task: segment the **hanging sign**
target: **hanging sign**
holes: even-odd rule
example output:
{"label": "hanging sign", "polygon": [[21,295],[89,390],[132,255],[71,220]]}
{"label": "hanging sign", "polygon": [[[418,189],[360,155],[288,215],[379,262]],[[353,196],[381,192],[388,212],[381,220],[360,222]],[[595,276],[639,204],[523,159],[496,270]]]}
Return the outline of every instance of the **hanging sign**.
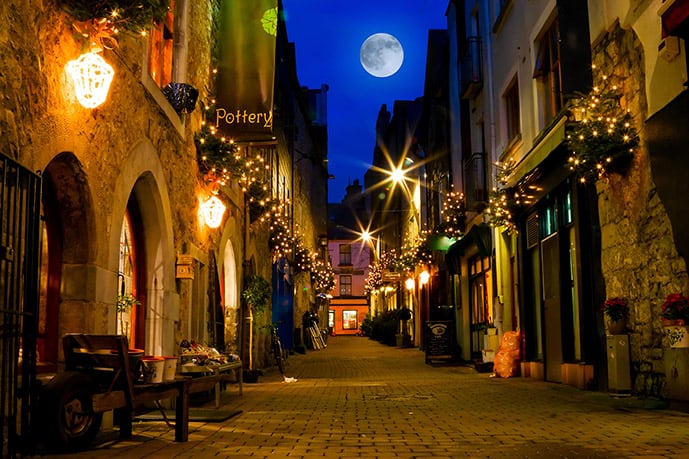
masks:
{"label": "hanging sign", "polygon": [[273,93],[275,66],[277,23],[277,0],[253,0],[249,1],[223,0],[221,6],[220,40],[216,95],[216,109],[215,126],[220,134],[235,141],[269,140],[273,138]]}

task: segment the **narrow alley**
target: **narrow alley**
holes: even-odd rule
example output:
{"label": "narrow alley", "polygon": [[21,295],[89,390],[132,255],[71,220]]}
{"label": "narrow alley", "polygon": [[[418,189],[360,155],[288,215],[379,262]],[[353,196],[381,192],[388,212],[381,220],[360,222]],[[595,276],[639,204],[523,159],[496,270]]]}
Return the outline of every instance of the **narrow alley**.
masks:
{"label": "narrow alley", "polygon": [[[317,458],[455,458],[460,457],[493,458],[537,458],[574,457],[598,458],[631,457],[682,457],[689,435],[689,415],[682,412],[644,407],[642,401],[632,398],[615,398],[606,393],[579,390],[573,387],[518,377],[502,379],[459,365],[440,363],[425,364],[424,352],[417,349],[387,346],[363,337],[344,336],[330,338],[327,349],[289,356],[286,374],[293,382],[286,383],[275,369],[267,371],[256,384],[245,384],[242,397],[230,386],[223,394],[221,410],[241,410],[240,414],[221,422],[190,422],[188,443],[174,443],[174,431],[161,421],[134,423],[132,440],[120,441],[116,432],[102,432],[91,450],[68,457],[92,458],[258,458],[262,457]],[[203,407],[214,409],[211,402]]]}

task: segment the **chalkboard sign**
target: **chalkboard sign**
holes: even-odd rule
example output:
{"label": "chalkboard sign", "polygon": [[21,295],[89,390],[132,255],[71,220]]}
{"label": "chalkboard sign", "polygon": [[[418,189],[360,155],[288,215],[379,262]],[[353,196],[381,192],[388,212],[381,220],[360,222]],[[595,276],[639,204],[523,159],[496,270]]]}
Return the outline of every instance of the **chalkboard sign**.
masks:
{"label": "chalkboard sign", "polygon": [[455,337],[454,339],[455,330],[454,321],[426,321],[426,337],[425,341],[426,363],[430,363],[431,360],[454,360],[455,355]]}

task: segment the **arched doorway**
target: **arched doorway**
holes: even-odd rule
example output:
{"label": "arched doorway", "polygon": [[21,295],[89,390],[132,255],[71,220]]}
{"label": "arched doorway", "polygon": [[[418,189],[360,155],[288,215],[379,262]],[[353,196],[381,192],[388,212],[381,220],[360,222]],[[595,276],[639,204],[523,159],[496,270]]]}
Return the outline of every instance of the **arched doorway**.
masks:
{"label": "arched doorway", "polygon": [[43,174],[42,211],[43,218],[41,230],[43,234],[40,287],[39,328],[37,342],[40,362],[39,368],[53,371],[59,359],[61,346],[59,337],[66,332],[84,330],[85,317],[71,314],[68,322],[61,320],[65,315],[62,309],[86,301],[84,289],[76,289],[71,286],[80,284],[84,274],[84,268],[92,261],[95,250],[93,214],[93,207],[87,178],[82,166],[74,154],[70,152],[62,152],[54,157],[46,167]]}
{"label": "arched doorway", "polygon": [[236,260],[232,244],[229,240],[225,245],[222,258],[222,275],[223,285],[222,285],[224,312],[224,321],[225,345],[226,349],[232,352],[238,353],[240,340],[239,333],[240,312],[239,289],[239,285],[237,277]]}
{"label": "arched doorway", "polygon": [[145,287],[146,277],[145,251],[143,245],[144,231],[139,207],[136,199],[130,197],[123,220],[122,229],[120,234],[118,280],[117,290],[118,294],[117,315],[117,322],[116,329],[118,334],[127,335],[130,346],[143,349],[145,345],[145,331],[146,291]]}

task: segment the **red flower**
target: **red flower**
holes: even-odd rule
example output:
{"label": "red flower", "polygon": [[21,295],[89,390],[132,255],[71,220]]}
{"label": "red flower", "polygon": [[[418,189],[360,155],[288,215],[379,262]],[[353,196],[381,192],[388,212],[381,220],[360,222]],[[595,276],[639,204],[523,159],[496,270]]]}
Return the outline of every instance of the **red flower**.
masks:
{"label": "red flower", "polygon": [[680,293],[674,293],[668,295],[661,308],[661,316],[663,319],[677,321],[679,320],[689,322],[689,298]]}
{"label": "red flower", "polygon": [[625,299],[617,297],[615,297],[606,300],[601,307],[601,309],[611,320],[616,321],[622,320],[626,317],[627,313],[627,303]]}

